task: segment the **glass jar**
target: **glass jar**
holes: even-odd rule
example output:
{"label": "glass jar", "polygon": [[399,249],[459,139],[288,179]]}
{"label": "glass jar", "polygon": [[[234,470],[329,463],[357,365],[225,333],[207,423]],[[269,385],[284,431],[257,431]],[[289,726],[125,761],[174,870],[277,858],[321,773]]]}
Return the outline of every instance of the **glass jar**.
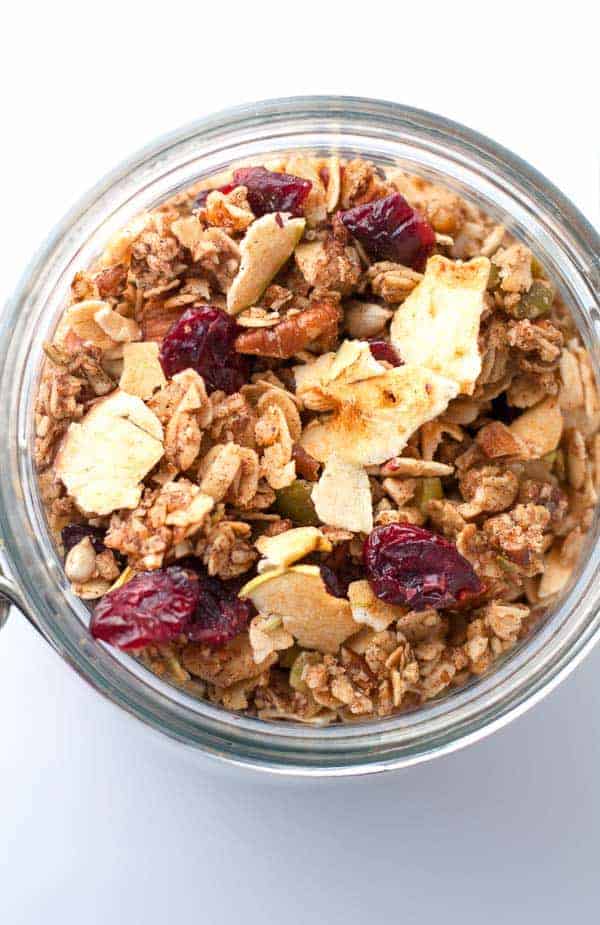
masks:
{"label": "glass jar", "polygon": [[[600,325],[600,237],[566,198],[528,164],[491,141],[445,118],[391,103],[357,98],[309,97],[267,101],[231,109],[158,139],[107,176],[68,213],[27,269],[2,316],[0,328],[1,433],[0,521],[2,528],[0,594],[16,605],[63,658],[100,692],[144,722],[186,745],[237,764],[279,772],[309,775],[356,774],[406,766],[456,749],[487,735],[534,704],[572,670],[594,644],[600,632],[598,518],[594,522],[579,571],[560,603],[532,634],[481,679],[417,711],[372,722],[320,728],[305,725],[267,722],[235,714],[194,698],[161,681],[131,657],[97,643],[86,631],[89,614],[83,602],[72,594],[46,527],[33,467],[33,405],[44,343],[50,336],[63,307],[74,272],[92,262],[112,234],[136,215],[199,179],[235,163],[292,150],[361,155],[382,164],[394,164],[443,183],[480,205],[536,251],[572,310],[594,362],[598,364]],[[0,602],[0,626],[8,608]]]}

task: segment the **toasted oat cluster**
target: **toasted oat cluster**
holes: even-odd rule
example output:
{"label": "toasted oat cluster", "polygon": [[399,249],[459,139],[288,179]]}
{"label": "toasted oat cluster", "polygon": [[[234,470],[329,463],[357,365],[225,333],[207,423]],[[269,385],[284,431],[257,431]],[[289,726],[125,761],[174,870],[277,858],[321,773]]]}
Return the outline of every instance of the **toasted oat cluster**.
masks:
{"label": "toasted oat cluster", "polygon": [[142,659],[153,671],[198,696],[263,719],[320,724],[374,718],[414,708],[477,677],[524,636],[568,584],[592,518],[600,476],[600,405],[591,364],[567,309],[534,254],[475,206],[429,181],[365,162],[294,154],[274,161],[237,168],[198,184],[137,219],[110,241],[97,264],[76,274],[71,300],[47,349],[36,408],[37,464],[49,524],[65,557],[65,571],[75,594],[92,604],[91,634]]}

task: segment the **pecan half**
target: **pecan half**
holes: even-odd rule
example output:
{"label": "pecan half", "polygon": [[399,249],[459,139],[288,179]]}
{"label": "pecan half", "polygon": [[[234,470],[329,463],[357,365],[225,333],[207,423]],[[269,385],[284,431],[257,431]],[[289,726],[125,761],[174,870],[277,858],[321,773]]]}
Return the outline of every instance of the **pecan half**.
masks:
{"label": "pecan half", "polygon": [[341,314],[337,304],[323,300],[314,302],[310,307],[298,314],[286,318],[274,327],[246,331],[237,337],[235,344],[237,352],[263,356],[268,356],[284,359],[289,358],[303,349],[312,342],[324,336],[330,338],[336,334]]}

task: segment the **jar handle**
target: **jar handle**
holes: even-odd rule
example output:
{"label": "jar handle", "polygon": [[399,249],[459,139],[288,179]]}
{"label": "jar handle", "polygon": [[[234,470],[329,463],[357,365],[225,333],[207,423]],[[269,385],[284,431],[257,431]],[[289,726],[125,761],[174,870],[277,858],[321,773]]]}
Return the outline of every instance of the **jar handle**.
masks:
{"label": "jar handle", "polygon": [[0,629],[7,620],[10,609],[10,605],[14,605],[28,620],[35,629],[43,635],[24,598],[18,587],[15,583],[0,572]]}

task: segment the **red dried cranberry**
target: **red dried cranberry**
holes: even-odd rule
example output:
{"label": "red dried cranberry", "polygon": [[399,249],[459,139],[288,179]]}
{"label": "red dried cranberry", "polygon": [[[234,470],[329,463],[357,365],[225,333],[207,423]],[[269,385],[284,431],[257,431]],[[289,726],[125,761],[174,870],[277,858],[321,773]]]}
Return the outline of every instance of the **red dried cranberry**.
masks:
{"label": "red dried cranberry", "polygon": [[453,543],[425,529],[406,523],[395,523],[374,528],[365,542],[364,549],[364,562],[367,576],[377,597],[390,603],[407,605],[416,610],[451,607],[464,602],[466,598],[481,591],[482,586],[470,563],[460,555]]}
{"label": "red dried cranberry", "polygon": [[250,369],[249,360],[235,351],[234,342],[241,330],[232,317],[219,309],[207,305],[187,310],[171,327],[161,344],[160,359],[166,376],[170,377],[187,368],[193,368],[203,377],[208,392],[222,390],[229,394],[237,391],[248,380]]}
{"label": "red dried cranberry", "polygon": [[199,577],[199,600],[191,624],[187,630],[188,637],[194,641],[201,642],[213,647],[221,646],[233,638],[246,628],[252,614],[252,607],[251,603],[238,597],[240,582],[233,581],[225,582],[201,573]]}
{"label": "red dried cranberry", "polygon": [[364,247],[370,257],[374,260],[390,260],[418,270],[422,270],[435,245],[436,239],[434,231],[428,222],[412,208],[400,193],[394,193],[385,197],[340,213],[341,220],[346,228]]}
{"label": "red dried cranberry", "polygon": [[394,367],[403,366],[403,361],[399,353],[393,345],[388,342],[379,340],[373,340],[369,342],[370,352],[375,359],[379,361],[386,361]]}
{"label": "red dried cranberry", "polygon": [[72,523],[64,527],[61,532],[61,538],[66,553],[85,538],[89,537],[95,552],[98,554],[104,552],[106,548],[104,544],[105,531],[100,528],[85,524]]}
{"label": "red dried cranberry", "polygon": [[269,212],[289,212],[299,218],[304,214],[304,202],[312,188],[311,180],[304,180],[289,173],[275,173],[262,167],[241,167],[232,175],[236,186],[245,186],[248,191],[248,202],[252,210],[257,217],[265,215]]}
{"label": "red dried cranberry", "polygon": [[337,598],[347,598],[349,584],[364,577],[362,568],[349,554],[349,543],[345,542],[337,545],[333,550],[320,564],[320,573],[329,593]]}
{"label": "red dried cranberry", "polygon": [[163,643],[173,640],[188,629],[200,598],[199,583],[196,574],[177,566],[172,566],[166,569],[140,573],[120,587],[107,593],[96,605],[90,627],[93,636],[122,649],[137,649],[153,643]]}

